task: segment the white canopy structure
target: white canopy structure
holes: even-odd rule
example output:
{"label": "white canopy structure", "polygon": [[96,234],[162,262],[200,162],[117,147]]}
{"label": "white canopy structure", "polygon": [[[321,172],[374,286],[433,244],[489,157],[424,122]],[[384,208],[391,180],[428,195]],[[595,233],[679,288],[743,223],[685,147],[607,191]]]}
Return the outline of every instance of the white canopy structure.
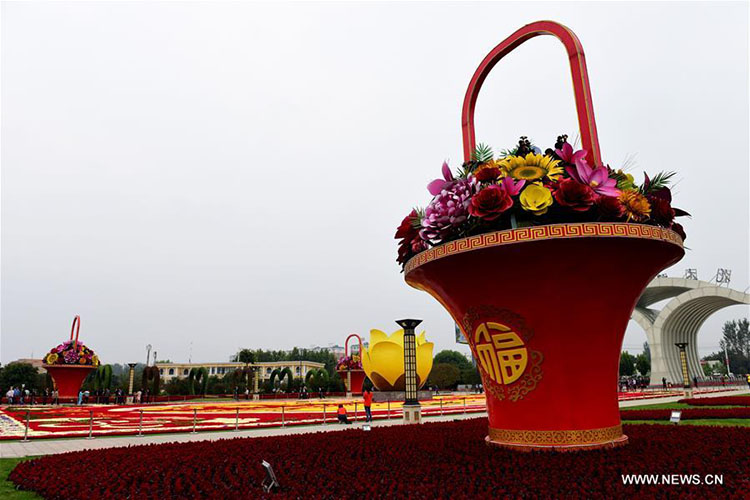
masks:
{"label": "white canopy structure", "polygon": [[[651,384],[661,384],[663,378],[675,384],[682,384],[679,350],[674,343],[688,342],[686,353],[690,378],[703,378],[697,348],[697,333],[702,325],[710,315],[725,307],[740,304],[750,304],[750,294],[703,281],[693,279],[658,277],[651,282],[640,297],[631,317],[646,331],[651,357]],[[666,299],[672,299],[660,310],[649,307]]]}

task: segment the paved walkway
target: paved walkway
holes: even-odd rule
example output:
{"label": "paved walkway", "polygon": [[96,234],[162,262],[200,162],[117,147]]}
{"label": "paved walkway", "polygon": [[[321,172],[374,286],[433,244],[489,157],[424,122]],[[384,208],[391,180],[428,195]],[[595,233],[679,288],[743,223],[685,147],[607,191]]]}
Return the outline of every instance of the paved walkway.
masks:
{"label": "paved walkway", "polygon": [[[0,443],[0,458],[35,456],[62,453],[73,451],[91,450],[148,444],[176,443],[252,437],[291,435],[318,432],[328,432],[361,427],[364,423],[360,421],[348,426],[343,426],[338,424],[280,427],[237,431],[203,432],[195,434],[167,434],[142,436],[98,437],[91,440],[83,438],[63,439],[42,439],[25,442],[17,441],[5,441]],[[619,403],[621,408],[650,404],[671,403],[684,398],[684,395],[652,399],[623,401]],[[425,418],[424,422],[436,422],[480,418],[486,418],[486,412],[476,413],[456,414],[441,416],[432,416]],[[389,420],[377,420],[371,423],[373,427],[403,425],[402,419]],[[748,391],[735,391],[717,392],[695,397],[713,397],[727,395],[738,395],[749,394]]]}

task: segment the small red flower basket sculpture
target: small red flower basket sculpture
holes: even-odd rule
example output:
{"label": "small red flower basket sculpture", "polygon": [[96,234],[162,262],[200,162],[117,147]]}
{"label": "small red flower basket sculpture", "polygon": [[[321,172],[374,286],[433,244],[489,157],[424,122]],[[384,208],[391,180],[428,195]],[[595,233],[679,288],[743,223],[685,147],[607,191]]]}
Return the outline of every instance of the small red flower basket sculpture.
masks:
{"label": "small red flower basket sculpture", "polygon": [[[531,226],[486,233],[444,243],[415,255],[405,265],[405,282],[432,295],[449,311],[467,339],[478,364],[486,392],[489,423],[488,443],[524,450],[541,449],[573,450],[612,447],[627,443],[621,427],[616,389],[620,351],[625,330],[636,301],[646,286],[660,271],[680,260],[684,254],[681,238],[673,231],[658,226],[620,222],[582,222]],[[583,50],[577,37],[567,28],[555,22],[543,21],[524,26],[493,49],[481,63],[469,84],[462,111],[464,159],[468,162],[475,147],[474,109],[479,90],[491,68],[514,48],[537,35],[553,35],[563,42],[569,57],[582,142],[590,165],[601,165],[595,122]]]}
{"label": "small red flower basket sculpture", "polygon": [[[363,351],[363,347],[361,337],[356,334],[352,334],[347,337],[345,344],[345,356],[338,361],[336,369],[339,375],[344,382],[348,393],[361,393],[365,376],[361,361],[361,356]],[[349,355],[349,342],[352,337],[356,337],[359,343],[359,350],[358,354]]]}
{"label": "small red flower basket sculpture", "polygon": [[80,328],[80,316],[75,316],[72,326],[70,340],[52,349],[43,360],[43,366],[53,379],[60,398],[76,398],[80,388],[87,375],[99,365],[99,360],[92,350],[88,348],[78,340]]}

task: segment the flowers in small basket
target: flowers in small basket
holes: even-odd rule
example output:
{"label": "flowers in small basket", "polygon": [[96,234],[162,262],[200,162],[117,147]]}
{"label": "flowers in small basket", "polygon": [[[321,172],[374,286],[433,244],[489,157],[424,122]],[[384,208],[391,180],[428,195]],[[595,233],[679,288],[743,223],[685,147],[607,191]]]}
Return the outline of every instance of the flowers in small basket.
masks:
{"label": "flowers in small basket", "polygon": [[51,365],[80,365],[99,366],[99,361],[98,356],[90,349],[80,342],[69,340],[52,349],[43,359],[44,364]]}
{"label": "flowers in small basket", "polygon": [[336,368],[337,371],[354,370],[362,370],[361,356],[354,354],[353,355],[347,356],[342,357],[337,363]]}
{"label": "flowers in small basket", "polygon": [[567,140],[567,134],[558,137],[554,147],[542,152],[523,135],[514,149],[502,151],[497,157],[490,147],[480,143],[474,150],[471,161],[464,162],[455,176],[446,162],[442,166],[442,179],[433,180],[427,187],[433,199],[424,209],[415,208],[404,218],[395,235],[399,242],[397,261],[402,265],[413,256],[429,247],[464,237],[482,233],[525,226],[572,222],[630,222],[655,225],[671,229],[685,239],[685,231],[674,218],[690,214],[671,205],[672,199],[669,184],[674,172],[662,172],[651,178],[645,173],[642,185],[636,185],[632,175],[606,166],[588,165],[586,150],[576,150]]}

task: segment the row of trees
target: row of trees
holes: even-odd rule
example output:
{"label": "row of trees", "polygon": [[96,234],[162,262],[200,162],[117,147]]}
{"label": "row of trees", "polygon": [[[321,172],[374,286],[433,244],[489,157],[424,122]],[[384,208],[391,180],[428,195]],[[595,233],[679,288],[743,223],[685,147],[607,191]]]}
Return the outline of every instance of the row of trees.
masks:
{"label": "row of trees", "polygon": [[741,319],[725,322],[722,329],[722,338],[720,342],[720,351],[711,354],[703,358],[704,360],[717,361],[722,362],[712,367],[708,365],[704,365],[704,373],[711,375],[715,371],[723,375],[727,374],[726,359],[728,355],[731,372],[735,374],[746,374],[750,373],[750,323],[746,317]]}
{"label": "row of trees", "polygon": [[651,368],[650,349],[648,343],[644,341],[643,348],[643,352],[637,355],[633,355],[626,351],[622,351],[620,359],[619,372],[620,376],[630,377],[635,375],[648,376]]}
{"label": "row of trees", "polygon": [[427,382],[430,387],[436,387],[443,390],[455,390],[459,384],[473,386],[481,383],[481,379],[477,367],[464,355],[458,351],[450,350],[443,350],[436,354],[433,359],[433,366]]}

